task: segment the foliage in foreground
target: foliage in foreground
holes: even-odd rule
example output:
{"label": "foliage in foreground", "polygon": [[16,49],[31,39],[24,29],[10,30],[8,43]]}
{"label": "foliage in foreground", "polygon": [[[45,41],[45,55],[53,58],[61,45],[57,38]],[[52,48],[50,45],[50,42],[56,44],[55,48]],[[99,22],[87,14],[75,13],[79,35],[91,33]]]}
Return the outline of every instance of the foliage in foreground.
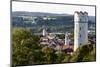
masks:
{"label": "foliage in foreground", "polygon": [[12,66],[20,65],[24,65],[39,64],[44,64],[59,63],[74,62],[78,62],[91,61],[95,61],[96,59],[96,51],[95,51],[96,49],[95,44],[90,44],[82,46],[81,47],[77,49],[78,50],[71,55],[68,55],[65,53],[61,51],[56,51],[51,48],[46,46],[44,47],[39,46],[39,36],[35,35],[32,34],[30,30],[25,29],[21,28],[14,28],[12,32]]}

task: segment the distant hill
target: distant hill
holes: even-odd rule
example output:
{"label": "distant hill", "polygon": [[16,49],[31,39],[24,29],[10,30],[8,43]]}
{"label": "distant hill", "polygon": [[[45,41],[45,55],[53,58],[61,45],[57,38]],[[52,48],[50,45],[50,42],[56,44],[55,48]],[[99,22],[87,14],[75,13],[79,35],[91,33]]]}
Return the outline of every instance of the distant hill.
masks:
{"label": "distant hill", "polygon": [[89,16],[89,21],[91,21],[95,23],[96,17],[94,16]]}
{"label": "distant hill", "polygon": [[51,13],[39,12],[31,12],[19,11],[15,11],[17,12],[12,12],[12,16],[70,16],[70,14],[61,14]]}
{"label": "distant hill", "polygon": [[[19,27],[32,27],[33,30],[37,32],[41,32],[42,28],[41,27],[45,25],[46,27],[47,25],[48,31],[55,31],[53,32],[58,31],[59,31],[63,32],[67,30],[69,30],[69,31],[73,29],[74,27],[74,16],[69,14],[63,14],[49,13],[35,12],[24,12],[20,11],[22,12],[12,12],[12,25],[16,27],[16,26]],[[95,26],[95,22],[96,24],[95,20],[95,16],[89,16],[89,20],[88,25],[90,27],[92,26],[90,25]],[[45,16],[50,18],[50,20],[48,19],[44,20],[43,17]],[[26,17],[27,16],[29,18],[25,18],[21,16],[25,16]],[[31,18],[29,17],[32,16]],[[56,19],[53,19],[54,18]]]}
{"label": "distant hill", "polygon": [[[12,12],[12,16],[14,17],[19,16],[74,16],[70,14],[61,14],[51,13],[39,12],[31,12],[19,11],[15,11],[17,12]],[[89,16],[89,20],[93,21],[94,23],[95,21],[95,16]]]}

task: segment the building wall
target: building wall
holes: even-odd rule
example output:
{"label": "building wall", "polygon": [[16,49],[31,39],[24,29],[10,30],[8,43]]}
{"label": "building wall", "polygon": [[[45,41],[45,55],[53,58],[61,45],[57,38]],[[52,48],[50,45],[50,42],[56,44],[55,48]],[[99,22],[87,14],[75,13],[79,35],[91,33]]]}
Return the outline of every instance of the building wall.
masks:
{"label": "building wall", "polygon": [[46,30],[44,28],[43,30],[43,36],[47,35],[46,34]]}
{"label": "building wall", "polygon": [[69,38],[68,33],[65,33],[65,45],[69,45]]}
{"label": "building wall", "polygon": [[74,17],[74,50],[75,52],[77,48],[81,45],[87,44],[88,42],[88,15],[85,11],[85,13],[81,12],[75,12]]}

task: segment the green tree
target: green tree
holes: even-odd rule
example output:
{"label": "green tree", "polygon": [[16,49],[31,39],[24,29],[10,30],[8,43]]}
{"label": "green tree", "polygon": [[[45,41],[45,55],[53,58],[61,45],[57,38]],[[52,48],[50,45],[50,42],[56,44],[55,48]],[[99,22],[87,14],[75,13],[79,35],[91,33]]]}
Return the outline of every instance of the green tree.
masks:
{"label": "green tree", "polygon": [[76,62],[89,61],[95,60],[96,55],[95,57],[96,53],[95,55],[95,47],[92,47],[96,45],[92,44],[86,44],[88,45],[83,45],[76,50],[76,52],[74,52],[70,59],[70,62]]}
{"label": "green tree", "polygon": [[35,35],[32,34],[29,30],[21,28],[14,28],[12,32],[13,32],[12,35],[12,58],[13,62],[12,60],[13,64],[12,62],[13,66],[19,65],[34,64],[34,59],[36,55],[36,50],[41,48],[42,47],[38,46],[39,42],[39,37]]}
{"label": "green tree", "polygon": [[42,52],[44,53],[45,62],[43,62],[48,64],[51,63],[55,62],[54,61],[54,57],[56,57],[52,55],[54,55],[54,50],[51,48],[47,46],[46,46],[42,48]]}
{"label": "green tree", "polygon": [[56,53],[57,57],[56,58],[56,62],[59,63],[66,62],[64,60],[67,55],[66,53],[65,55],[65,53],[61,51],[57,51]]}
{"label": "green tree", "polygon": [[82,61],[96,61],[96,48],[94,44],[93,45],[93,50],[91,50],[88,54],[84,56]]}

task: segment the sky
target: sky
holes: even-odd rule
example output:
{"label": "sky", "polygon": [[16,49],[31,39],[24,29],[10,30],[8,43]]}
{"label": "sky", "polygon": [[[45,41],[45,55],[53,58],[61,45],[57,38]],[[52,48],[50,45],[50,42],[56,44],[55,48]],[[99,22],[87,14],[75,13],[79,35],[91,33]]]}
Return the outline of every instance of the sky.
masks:
{"label": "sky", "polygon": [[39,3],[35,3],[31,2],[33,3],[29,2],[17,2],[13,1],[12,4],[12,11],[22,11],[35,12],[43,12],[52,13],[65,14],[74,14],[75,11],[83,11],[84,13],[84,11],[88,12],[88,15],[93,16],[95,16],[95,7],[91,6],[86,6],[72,5],[68,5],[54,4],[49,4]]}

